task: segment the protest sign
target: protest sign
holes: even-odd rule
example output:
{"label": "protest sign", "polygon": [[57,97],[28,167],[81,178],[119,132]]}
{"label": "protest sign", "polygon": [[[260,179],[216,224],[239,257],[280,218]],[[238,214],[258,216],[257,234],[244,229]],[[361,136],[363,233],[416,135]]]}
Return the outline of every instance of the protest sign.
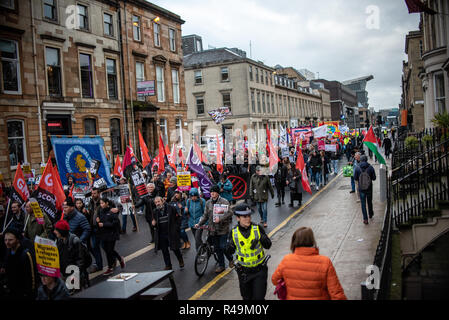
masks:
{"label": "protest sign", "polygon": [[52,277],[60,277],[60,267],[59,254],[57,246],[54,241],[36,236],[35,239],[35,251],[37,268],[40,273]]}
{"label": "protest sign", "polygon": [[325,141],[323,140],[319,140],[318,143],[318,149],[319,151],[324,150],[325,150]]}
{"label": "protest sign", "polygon": [[325,151],[336,152],[337,152],[337,145],[335,144],[326,144],[325,147]]}
{"label": "protest sign", "polygon": [[136,189],[137,193],[140,198],[144,198],[149,196],[148,191],[145,184],[145,179],[139,169],[131,172],[131,180],[133,184]]}
{"label": "protest sign", "polygon": [[44,223],[44,218],[43,213],[39,205],[39,204],[35,198],[30,198],[30,204],[33,211],[33,213],[38,223],[38,224],[43,225]]}
{"label": "protest sign", "polygon": [[189,191],[191,188],[191,176],[190,172],[178,172],[177,175],[177,182],[178,190],[181,191]]}
{"label": "protest sign", "polygon": [[33,177],[33,173],[32,173],[30,164],[26,163],[22,165],[22,168],[25,179],[28,179]]}
{"label": "protest sign", "polygon": [[122,204],[131,202],[131,198],[129,186],[128,184],[122,184],[117,187],[118,193],[120,199],[120,203],[122,203]]}
{"label": "protest sign", "polygon": [[228,205],[220,204],[214,204],[213,211],[213,218],[214,220],[218,218],[220,221],[226,212],[227,214],[228,209]]}

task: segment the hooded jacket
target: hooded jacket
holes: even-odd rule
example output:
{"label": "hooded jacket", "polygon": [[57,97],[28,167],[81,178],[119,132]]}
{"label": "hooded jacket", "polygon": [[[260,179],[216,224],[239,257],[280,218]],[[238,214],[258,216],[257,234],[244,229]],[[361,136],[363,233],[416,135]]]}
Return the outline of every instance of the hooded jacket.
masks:
{"label": "hooded jacket", "polygon": [[52,290],[48,290],[47,288],[42,285],[39,287],[36,300],[68,300],[69,298],[69,293],[67,288],[65,284],[60,278],[56,278],[56,285]]}
{"label": "hooded jacket", "polygon": [[80,240],[86,243],[90,235],[91,229],[89,222],[85,216],[78,211],[79,210],[74,209],[70,214],[64,215],[64,218],[68,223],[70,227],[70,232],[74,234],[80,238]]}
{"label": "hooded jacket", "polygon": [[[230,226],[232,223],[232,219],[233,211],[230,207],[230,205],[228,201],[220,196],[219,196],[215,202],[212,198],[207,201],[206,204],[205,212],[198,223],[200,226],[208,222],[208,226],[214,230],[210,233],[213,235],[224,235],[228,234],[230,230]],[[217,224],[213,222],[213,214],[214,204],[219,204],[228,205],[228,210]]]}
{"label": "hooded jacket", "polygon": [[320,255],[318,248],[308,247],[297,247],[294,253],[286,255],[278,266],[272,276],[272,283],[276,286],[279,279],[284,279],[287,291],[287,300],[347,300],[344,291],[339,281],[335,270],[331,261],[328,257]]}
{"label": "hooded jacket", "polygon": [[[354,170],[354,180],[357,181],[358,181],[362,171],[366,171],[370,176],[372,181],[374,181],[376,180],[376,176],[374,168],[367,162],[361,162]],[[365,192],[372,192],[373,188],[373,184],[372,183],[368,190],[364,191]],[[359,186],[359,192],[361,191]]]}

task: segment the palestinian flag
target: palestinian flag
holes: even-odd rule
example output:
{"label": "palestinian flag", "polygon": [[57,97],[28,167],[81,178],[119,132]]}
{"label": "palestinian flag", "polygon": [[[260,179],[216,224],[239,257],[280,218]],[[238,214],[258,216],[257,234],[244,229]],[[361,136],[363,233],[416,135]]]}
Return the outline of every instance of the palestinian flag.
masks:
{"label": "palestinian flag", "polygon": [[378,143],[372,127],[371,125],[363,141],[363,142],[375,155],[379,163],[387,165],[386,164],[385,160],[382,156],[380,152],[380,147]]}

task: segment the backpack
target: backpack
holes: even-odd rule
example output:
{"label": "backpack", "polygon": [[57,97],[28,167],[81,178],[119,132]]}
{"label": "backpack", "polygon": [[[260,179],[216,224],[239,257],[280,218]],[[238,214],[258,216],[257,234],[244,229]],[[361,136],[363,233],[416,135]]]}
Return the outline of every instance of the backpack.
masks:
{"label": "backpack", "polygon": [[[87,269],[92,263],[92,257],[86,244],[81,241],[78,237],[70,237],[69,240],[70,240],[69,245],[71,247],[74,245],[78,244],[79,246],[79,257],[80,255],[82,261],[82,265],[78,267],[80,267],[80,269]],[[76,242],[75,239],[79,239]]]}
{"label": "backpack", "polygon": [[359,187],[361,191],[367,191],[370,187],[372,185],[372,181],[370,176],[366,170],[366,169],[363,171],[362,171],[359,177]]}

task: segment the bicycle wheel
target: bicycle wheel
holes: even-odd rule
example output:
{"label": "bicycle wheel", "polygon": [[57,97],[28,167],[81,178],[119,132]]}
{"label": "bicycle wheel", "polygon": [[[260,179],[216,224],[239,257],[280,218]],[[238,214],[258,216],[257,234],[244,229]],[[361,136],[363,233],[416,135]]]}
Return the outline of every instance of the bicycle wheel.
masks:
{"label": "bicycle wheel", "polygon": [[210,255],[208,245],[204,244],[199,247],[199,248],[195,257],[195,264],[194,266],[195,272],[198,276],[202,276],[207,268]]}

